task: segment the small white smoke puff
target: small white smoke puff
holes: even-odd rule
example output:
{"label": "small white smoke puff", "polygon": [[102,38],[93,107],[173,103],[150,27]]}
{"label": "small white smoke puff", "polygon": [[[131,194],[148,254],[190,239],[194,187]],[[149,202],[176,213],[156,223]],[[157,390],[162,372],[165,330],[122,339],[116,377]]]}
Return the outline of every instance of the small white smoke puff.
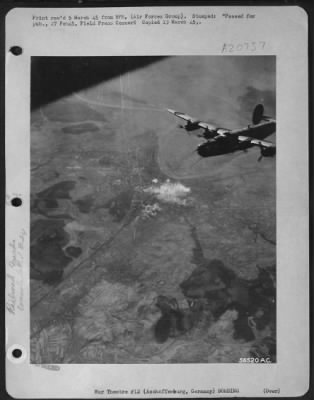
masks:
{"label": "small white smoke puff", "polygon": [[185,197],[190,193],[191,189],[185,186],[180,183],[172,183],[168,180],[159,186],[151,186],[143,191],[153,194],[162,202],[170,203],[182,205],[186,205],[187,203]]}
{"label": "small white smoke puff", "polygon": [[160,212],[162,210],[158,204],[159,203],[155,203],[151,205],[145,205],[142,211],[141,217],[144,219],[151,218],[151,217],[155,217],[159,211]]}

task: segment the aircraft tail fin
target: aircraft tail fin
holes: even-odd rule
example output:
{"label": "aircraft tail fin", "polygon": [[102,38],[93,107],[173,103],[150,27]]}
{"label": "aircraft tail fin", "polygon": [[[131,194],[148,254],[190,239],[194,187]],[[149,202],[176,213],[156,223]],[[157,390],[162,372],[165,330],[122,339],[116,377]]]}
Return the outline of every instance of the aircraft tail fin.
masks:
{"label": "aircraft tail fin", "polygon": [[253,111],[252,116],[252,121],[254,125],[256,125],[260,123],[263,120],[264,116],[264,106],[261,104],[257,104],[259,105],[256,105]]}
{"label": "aircraft tail fin", "polygon": [[256,125],[260,123],[262,121],[267,121],[272,119],[273,118],[264,114],[264,106],[261,104],[257,104],[254,109],[252,115],[252,121],[254,125]]}

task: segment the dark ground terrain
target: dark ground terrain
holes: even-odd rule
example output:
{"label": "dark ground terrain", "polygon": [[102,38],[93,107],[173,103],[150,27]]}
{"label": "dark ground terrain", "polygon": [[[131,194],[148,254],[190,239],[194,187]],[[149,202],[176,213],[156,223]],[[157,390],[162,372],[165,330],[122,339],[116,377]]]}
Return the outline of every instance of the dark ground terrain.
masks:
{"label": "dark ground terrain", "polygon": [[[40,59],[33,63],[32,89],[34,98],[31,122],[31,359],[34,363],[219,363],[239,362],[240,357],[267,357],[276,362],[276,158],[267,158],[258,163],[259,150],[254,148],[247,151],[200,160],[193,150],[202,141],[177,128],[178,121],[164,109],[173,108],[225,128],[239,128],[251,123],[251,113],[256,103],[264,103],[267,115],[275,116],[275,59],[271,57],[200,57],[159,58],[139,61],[128,58],[91,58],[63,61]],[[40,84],[46,94],[40,99]],[[95,69],[99,75],[99,81],[92,75]],[[275,134],[267,139],[275,142]],[[75,70],[71,79],[71,64]],[[53,75],[50,85],[48,72]]]}

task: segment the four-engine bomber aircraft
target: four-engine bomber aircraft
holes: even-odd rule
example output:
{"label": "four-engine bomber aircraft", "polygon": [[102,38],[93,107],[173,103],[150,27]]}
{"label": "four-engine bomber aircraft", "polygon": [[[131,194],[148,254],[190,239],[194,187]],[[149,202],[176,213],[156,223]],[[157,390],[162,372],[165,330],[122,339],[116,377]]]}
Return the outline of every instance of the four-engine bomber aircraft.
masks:
{"label": "four-engine bomber aircraft", "polygon": [[180,125],[178,126],[190,132],[201,128],[205,130],[201,133],[197,133],[197,136],[204,138],[206,141],[198,145],[196,151],[202,157],[209,157],[234,152],[238,150],[245,150],[253,146],[258,146],[261,151],[261,155],[259,161],[264,157],[273,157],[276,153],[276,147],[273,143],[263,140],[276,131],[276,121],[268,116],[264,115],[264,108],[262,104],[258,104],[254,109],[252,116],[253,125],[240,129],[232,130],[222,128],[218,128],[208,123],[203,122],[183,113],[170,109],[168,111],[178,117],[188,122],[184,126]]}

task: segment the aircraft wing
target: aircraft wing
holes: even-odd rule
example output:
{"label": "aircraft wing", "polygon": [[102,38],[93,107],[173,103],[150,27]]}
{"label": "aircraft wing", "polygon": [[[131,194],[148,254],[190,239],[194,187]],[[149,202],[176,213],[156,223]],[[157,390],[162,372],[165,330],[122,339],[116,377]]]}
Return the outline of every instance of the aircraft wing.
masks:
{"label": "aircraft wing", "polygon": [[[209,132],[213,133],[218,136],[220,135],[224,136],[224,134],[229,130],[223,129],[219,129],[215,126],[205,122],[199,120],[185,113],[181,113],[181,112],[170,109],[166,109],[169,110],[167,111],[182,119],[188,122],[188,126],[186,127],[191,126],[193,129],[202,128]],[[203,135],[198,135],[198,136],[202,137],[206,137]]]}
{"label": "aircraft wing", "polygon": [[200,121],[197,119],[188,115],[188,114],[183,113],[170,109],[168,109],[168,113],[169,112],[182,119],[186,121],[191,123],[192,124],[198,124]]}
{"label": "aircraft wing", "polygon": [[267,148],[273,148],[277,146],[274,143],[263,140],[261,140],[245,136],[238,136],[239,143],[240,142],[246,142],[260,147]]}
{"label": "aircraft wing", "polygon": [[[211,124],[203,122],[199,122],[198,125],[200,127],[206,130],[213,131],[217,132],[217,127]],[[219,134],[219,132],[216,133]]]}

